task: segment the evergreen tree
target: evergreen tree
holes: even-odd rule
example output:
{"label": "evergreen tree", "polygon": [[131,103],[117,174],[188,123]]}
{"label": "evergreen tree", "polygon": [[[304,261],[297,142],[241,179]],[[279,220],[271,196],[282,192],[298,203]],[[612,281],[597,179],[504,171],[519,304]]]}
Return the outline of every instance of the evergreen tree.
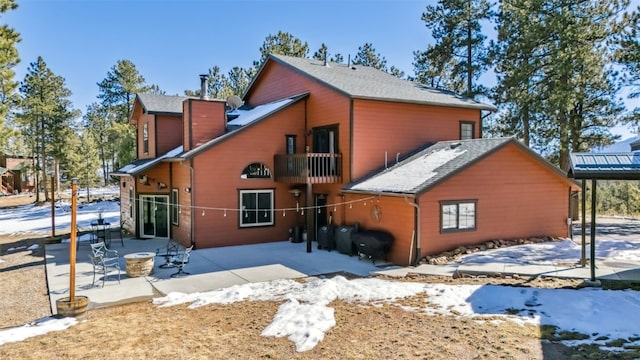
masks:
{"label": "evergreen tree", "polygon": [[542,154],[547,156],[564,170],[568,170],[568,160],[570,151],[586,151],[593,147],[607,145],[616,139],[608,130],[618,122],[624,108],[616,96],[619,90],[611,64],[612,51],[608,45],[615,32],[619,12],[624,8],[626,1],[599,2],[594,0],[584,0],[577,2],[570,0],[553,1],[543,0],[503,0],[498,17],[498,43],[494,46],[498,84],[495,89],[494,96],[502,111],[498,115],[498,133],[515,134]]}
{"label": "evergreen tree", "polygon": [[[489,65],[488,49],[485,43],[486,37],[482,31],[481,21],[492,20],[493,14],[489,0],[439,0],[437,5],[429,5],[421,16],[427,28],[432,30],[432,36],[435,40],[435,45],[429,45],[425,52],[414,52],[415,64],[415,71],[417,78],[426,80],[426,84],[439,83],[458,93],[464,93],[469,97],[473,97],[477,94],[486,92],[484,88],[474,83],[486,70]],[[431,79],[434,75],[444,79]],[[466,82],[466,87],[461,86]]]}
{"label": "evergreen tree", "polygon": [[387,72],[387,61],[385,57],[378,53],[376,53],[375,47],[370,43],[366,43],[362,46],[358,47],[358,51],[353,60],[353,64],[371,67]]}
{"label": "evergreen tree", "polygon": [[[14,135],[7,123],[5,122],[11,111],[16,105],[18,98],[16,91],[18,84],[14,79],[15,74],[13,69],[20,61],[16,45],[20,41],[20,37],[18,33],[7,25],[2,24],[0,27],[0,153],[2,153],[10,136]],[[14,0],[0,0],[0,15],[18,7]]]}
{"label": "evergreen tree", "polygon": [[278,31],[277,35],[268,35],[259,50],[261,55],[259,61],[254,61],[254,67],[257,69],[264,63],[270,54],[277,54],[296,57],[305,58],[307,57],[309,50],[308,43],[303,41],[289,33]]}
{"label": "evergreen tree", "polygon": [[[25,137],[37,160],[40,181],[36,181],[45,194],[45,200],[49,199],[47,183],[49,171],[49,165],[53,167],[57,177],[59,178],[58,165],[64,151],[70,130],[73,126],[72,120],[77,114],[72,108],[69,98],[72,92],[65,87],[65,79],[54,74],[47,66],[42,57],[38,57],[37,61],[30,64],[27,74],[20,86],[20,91],[22,95],[20,111],[18,118],[22,133]],[[39,201],[39,191],[37,191],[36,201]]]}
{"label": "evergreen tree", "polygon": [[[633,99],[640,98],[640,5],[633,13],[625,13],[620,25],[620,31],[617,40],[616,60],[625,67],[624,77],[625,85],[629,90],[629,98]],[[640,107],[636,107],[625,120],[632,121],[636,126],[636,131],[640,130]]]}
{"label": "evergreen tree", "polygon": [[[136,157],[136,146],[135,129],[128,124],[136,93],[162,93],[158,86],[151,86],[147,85],[144,78],[138,71],[135,65],[130,60],[119,60],[108,72],[106,78],[97,84],[99,89],[98,97],[101,106],[105,108],[112,122],[110,130],[113,143],[113,152],[109,154],[110,160],[108,165],[117,168],[133,161]],[[109,169],[105,173],[105,178],[108,178]]]}

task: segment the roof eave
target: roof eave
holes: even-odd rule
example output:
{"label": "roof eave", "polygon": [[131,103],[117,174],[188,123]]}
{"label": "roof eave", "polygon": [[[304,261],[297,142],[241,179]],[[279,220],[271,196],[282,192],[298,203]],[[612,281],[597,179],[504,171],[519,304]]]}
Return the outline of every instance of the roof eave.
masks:
{"label": "roof eave", "polygon": [[349,95],[354,99],[358,99],[376,101],[381,101],[401,103],[405,103],[446,107],[460,108],[480,110],[484,110],[494,112],[498,109],[493,106],[479,103],[466,105],[467,104],[456,104],[436,102],[403,99],[393,98],[371,97],[364,96],[358,95]]}

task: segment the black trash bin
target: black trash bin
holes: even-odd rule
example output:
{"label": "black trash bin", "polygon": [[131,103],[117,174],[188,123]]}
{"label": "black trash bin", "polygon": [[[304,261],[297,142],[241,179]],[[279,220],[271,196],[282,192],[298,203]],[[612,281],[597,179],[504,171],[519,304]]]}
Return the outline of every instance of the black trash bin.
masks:
{"label": "black trash bin", "polygon": [[292,236],[291,241],[294,243],[299,243],[303,241],[302,236],[303,231],[303,227],[299,225],[296,225],[292,227]]}
{"label": "black trash bin", "polygon": [[318,235],[318,249],[325,249],[329,251],[337,249],[336,248],[334,233],[334,229],[332,225],[325,225],[319,228]]}

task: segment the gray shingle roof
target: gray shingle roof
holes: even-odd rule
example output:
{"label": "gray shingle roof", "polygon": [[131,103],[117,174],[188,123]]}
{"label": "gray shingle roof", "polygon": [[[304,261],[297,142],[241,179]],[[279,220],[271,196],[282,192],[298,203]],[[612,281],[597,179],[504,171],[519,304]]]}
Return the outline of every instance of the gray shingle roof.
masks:
{"label": "gray shingle roof", "polygon": [[628,180],[635,180],[640,179],[640,153],[634,152],[628,153],[570,153],[570,167],[568,176],[577,179],[595,179]]}
{"label": "gray shingle roof", "polygon": [[136,94],[146,113],[153,114],[153,113],[176,114],[181,114],[183,111],[182,104],[184,100],[188,99],[188,97],[182,96],[173,96],[153,94]]}
{"label": "gray shingle roof", "polygon": [[479,109],[484,110],[494,111],[497,109],[490,105],[480,103],[452,92],[429,87],[422,84],[400,79],[385,72],[369,67],[329,62],[328,66],[324,65],[323,61],[272,54],[270,57],[276,61],[293,67],[304,73],[321,81],[355,98],[359,98],[403,102],[408,102],[447,106]]}
{"label": "gray shingle roof", "polygon": [[350,184],[342,190],[357,192],[416,194],[426,190],[458,171],[463,169],[501,147],[511,142],[518,143],[514,138],[497,138],[493,139],[480,139],[445,141],[439,142],[417,153],[389,168],[357,182]]}

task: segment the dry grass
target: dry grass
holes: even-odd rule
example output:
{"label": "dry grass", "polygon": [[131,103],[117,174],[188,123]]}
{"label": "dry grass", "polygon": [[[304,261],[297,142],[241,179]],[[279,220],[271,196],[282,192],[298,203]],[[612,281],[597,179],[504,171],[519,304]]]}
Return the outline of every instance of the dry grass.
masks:
{"label": "dry grass", "polygon": [[[640,353],[620,354],[603,352],[595,347],[569,348],[549,340],[558,337],[554,329],[522,326],[507,322],[492,323],[451,316],[432,316],[416,311],[405,311],[397,305],[372,306],[336,301],[329,305],[335,309],[336,325],[314,349],[300,353],[296,352],[295,345],[286,338],[262,337],[261,333],[272,321],[280,302],[242,302],[225,305],[212,304],[194,309],[185,306],[161,307],[145,302],[91,310],[81,317],[79,324],[59,333],[54,332],[19,342],[0,345],[0,359],[35,359],[68,358],[101,359],[389,359],[598,359],[638,358]],[[0,281],[2,288],[0,295],[0,329],[28,323],[51,314],[46,284],[43,246],[33,252],[25,248],[35,243],[42,245],[45,239],[34,239],[27,236],[5,236],[0,238]],[[459,278],[411,276],[402,280],[454,284],[497,284],[554,288],[579,286],[579,282],[547,278],[464,277]],[[422,294],[401,301],[401,306],[422,307],[426,299]],[[6,250],[24,246],[16,252]]]}

